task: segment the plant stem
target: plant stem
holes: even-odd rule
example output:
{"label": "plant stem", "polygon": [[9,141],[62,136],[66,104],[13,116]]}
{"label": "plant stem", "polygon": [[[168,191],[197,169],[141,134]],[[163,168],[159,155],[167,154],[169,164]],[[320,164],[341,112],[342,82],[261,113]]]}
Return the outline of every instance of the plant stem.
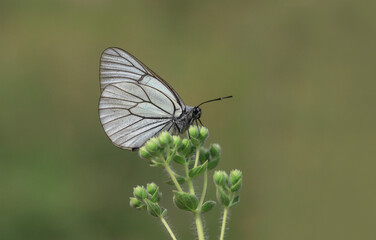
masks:
{"label": "plant stem", "polygon": [[199,158],[200,149],[198,146],[196,149],[196,157],[194,167],[197,167]]}
{"label": "plant stem", "polygon": [[222,222],[221,232],[220,236],[220,240],[223,240],[224,238],[225,229],[227,217],[228,211],[228,207],[225,207],[224,210]]}
{"label": "plant stem", "polygon": [[168,224],[166,220],[162,217],[160,217],[161,220],[165,227],[169,233],[172,239],[175,240],[176,240],[176,238],[174,234]]}
{"label": "plant stem", "polygon": [[[176,187],[179,192],[183,192],[183,191],[175,176],[176,175],[174,171],[171,169],[169,165],[166,161],[163,156],[160,156],[163,162],[164,162],[164,166],[166,170],[170,176],[171,179],[174,183]],[[171,157],[170,155],[169,158]]]}
{"label": "plant stem", "polygon": [[201,209],[201,207],[204,201],[207,189],[207,168],[204,173],[204,180],[202,193],[200,198],[200,202],[199,203],[198,208]]}
{"label": "plant stem", "polygon": [[[198,238],[200,240],[205,240],[204,232],[203,228],[203,224],[202,222],[200,208],[201,207],[199,204],[198,209],[198,211],[194,213],[195,215],[195,220]],[[195,195],[195,193],[192,181],[193,180],[189,177],[189,173],[188,164],[185,164],[185,166],[186,176],[189,188],[190,194]],[[195,167],[197,166],[199,157],[199,148],[197,148],[196,152],[196,156]]]}
{"label": "plant stem", "polygon": [[200,212],[196,212],[195,215],[196,225],[198,237],[199,240],[205,240],[204,232],[203,227],[201,216],[201,213]]}
{"label": "plant stem", "polygon": [[222,221],[222,225],[221,229],[220,240],[223,240],[224,238],[225,229],[227,218],[228,212],[231,205],[234,199],[235,195],[233,194],[231,194],[231,197],[229,205],[224,207],[224,211]]}
{"label": "plant stem", "polygon": [[187,184],[188,182],[189,190],[190,194],[195,195],[195,193],[192,181],[190,177],[189,176],[189,172],[188,165],[186,162],[185,166],[186,178]]}

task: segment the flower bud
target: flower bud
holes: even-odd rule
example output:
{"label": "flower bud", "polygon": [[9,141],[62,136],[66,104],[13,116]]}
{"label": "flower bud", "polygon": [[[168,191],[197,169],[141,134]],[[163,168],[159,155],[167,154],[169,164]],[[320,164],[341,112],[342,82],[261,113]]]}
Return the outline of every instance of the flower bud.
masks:
{"label": "flower bud", "polygon": [[232,170],[230,173],[231,190],[232,192],[236,192],[240,190],[242,183],[242,172],[239,170]]}
{"label": "flower bud", "polygon": [[215,171],[213,178],[216,185],[220,186],[224,186],[228,184],[228,176],[226,172],[224,171]]}
{"label": "flower bud", "polygon": [[200,130],[200,135],[199,137],[202,142],[203,142],[208,138],[209,134],[209,132],[207,128],[203,127],[201,127]]}
{"label": "flower bud", "polygon": [[152,158],[151,154],[147,151],[145,146],[144,146],[140,148],[139,151],[139,156],[142,158],[149,160]]}
{"label": "flower bud", "polygon": [[219,144],[212,144],[210,147],[209,151],[212,158],[220,157],[221,152],[221,148]]}
{"label": "flower bud", "polygon": [[232,185],[234,185],[240,181],[242,180],[242,173],[241,171],[236,169],[237,170],[232,170],[230,173],[230,181]]}
{"label": "flower bud", "polygon": [[145,187],[143,186],[138,186],[136,187],[135,187],[133,192],[134,196],[138,198],[139,200],[143,200],[147,197],[147,193]]}
{"label": "flower bud", "polygon": [[147,186],[147,192],[151,195],[153,195],[157,190],[158,192],[158,187],[153,181],[152,183],[148,183]]}
{"label": "flower bud", "polygon": [[197,126],[192,126],[194,125],[190,126],[189,130],[189,134],[191,138],[196,138],[196,140],[199,136],[199,130]]}
{"label": "flower bud", "polygon": [[187,139],[183,139],[182,144],[179,150],[183,155],[185,155],[189,153],[191,149],[191,144],[189,140]]}
{"label": "flower bud", "polygon": [[130,205],[131,207],[140,209],[143,205],[143,203],[136,198],[134,197],[130,197]]}
{"label": "flower bud", "polygon": [[156,154],[158,152],[159,148],[159,143],[157,139],[156,138],[152,138],[146,142],[146,148],[148,152],[152,155]]}
{"label": "flower bud", "polygon": [[173,136],[173,144],[178,148],[181,146],[182,142],[181,138],[178,136]]}
{"label": "flower bud", "polygon": [[166,131],[164,132],[162,132],[159,137],[159,142],[162,147],[170,146],[173,142],[172,136]]}

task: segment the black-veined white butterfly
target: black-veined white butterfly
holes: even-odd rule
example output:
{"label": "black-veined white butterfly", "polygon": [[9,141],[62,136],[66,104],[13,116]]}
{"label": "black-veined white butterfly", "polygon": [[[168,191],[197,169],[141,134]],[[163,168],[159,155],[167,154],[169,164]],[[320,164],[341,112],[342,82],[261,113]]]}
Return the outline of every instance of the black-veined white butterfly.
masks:
{"label": "black-veined white butterfly", "polygon": [[121,49],[112,47],[107,49],[102,53],[100,61],[100,84],[101,94],[99,104],[99,114],[102,125],[107,135],[115,146],[120,148],[130,150],[136,150],[143,146],[146,141],[164,131],[167,131],[173,134],[185,132],[191,124],[200,119],[201,113],[200,105],[204,103],[224,99],[220,98],[207,101],[195,107],[185,105],[175,90],[165,81],[135,57]]}

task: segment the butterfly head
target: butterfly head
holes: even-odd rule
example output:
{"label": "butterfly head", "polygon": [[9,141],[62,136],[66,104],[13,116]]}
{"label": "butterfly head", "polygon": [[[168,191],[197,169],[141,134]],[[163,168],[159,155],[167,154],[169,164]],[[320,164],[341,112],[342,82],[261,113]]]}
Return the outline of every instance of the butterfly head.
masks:
{"label": "butterfly head", "polygon": [[196,120],[196,119],[200,119],[201,115],[201,111],[200,107],[197,106],[193,108],[192,113],[192,118]]}

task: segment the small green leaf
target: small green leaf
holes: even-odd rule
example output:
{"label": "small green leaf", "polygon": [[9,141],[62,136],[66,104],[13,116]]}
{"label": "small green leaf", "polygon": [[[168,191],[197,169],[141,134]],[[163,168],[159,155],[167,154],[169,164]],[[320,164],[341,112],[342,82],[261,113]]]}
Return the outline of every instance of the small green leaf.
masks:
{"label": "small green leaf", "polygon": [[181,155],[176,154],[174,158],[173,157],[174,162],[179,163],[177,164],[185,165],[186,162],[184,157],[180,156]]}
{"label": "small green leaf", "polygon": [[208,161],[205,162],[205,163],[190,170],[189,173],[189,177],[192,178],[198,176],[202,174],[206,171],[208,163]]}
{"label": "small green leaf", "polygon": [[230,202],[230,199],[228,195],[223,191],[222,187],[218,186],[217,189],[217,198],[224,206],[228,206]]}
{"label": "small green leaf", "polygon": [[161,208],[158,204],[151,201],[147,199],[145,199],[146,204],[147,206],[147,210],[149,214],[155,217],[160,217],[162,213],[162,209]]}
{"label": "small green leaf", "polygon": [[180,209],[187,211],[193,211],[197,209],[198,204],[198,200],[196,196],[194,195],[188,194],[190,193],[180,192],[174,191],[174,202],[176,206]]}
{"label": "small green leaf", "polygon": [[167,214],[167,209],[163,209],[161,216],[161,217],[165,217]]}
{"label": "small green leaf", "polygon": [[191,141],[193,146],[198,147],[201,145],[202,145],[202,141],[198,139],[191,137]]}
{"label": "small green leaf", "polygon": [[199,159],[200,163],[203,163],[209,159],[209,151],[206,149],[202,147],[200,148]]}
{"label": "small green leaf", "polygon": [[[179,184],[183,184],[186,180],[184,177],[180,176],[176,176],[176,178]],[[171,179],[165,182],[165,183],[169,185],[174,185],[174,183]]]}
{"label": "small green leaf", "polygon": [[242,181],[241,180],[239,181],[234,185],[231,186],[231,192],[235,192],[239,191],[242,185]]}
{"label": "small green leaf", "polygon": [[240,196],[236,196],[233,200],[230,206],[231,207],[235,206],[236,205],[240,202]]}
{"label": "small green leaf", "polygon": [[151,201],[156,203],[160,201],[160,194],[157,188],[157,191],[156,191],[151,195],[150,199]]}
{"label": "small green leaf", "polygon": [[208,200],[210,201],[207,201],[202,205],[201,210],[202,213],[205,213],[211,210],[216,204],[216,202],[214,201]]}
{"label": "small green leaf", "polygon": [[209,161],[207,169],[210,170],[214,169],[218,164],[220,159],[221,158],[215,158],[217,159],[213,159]]}

